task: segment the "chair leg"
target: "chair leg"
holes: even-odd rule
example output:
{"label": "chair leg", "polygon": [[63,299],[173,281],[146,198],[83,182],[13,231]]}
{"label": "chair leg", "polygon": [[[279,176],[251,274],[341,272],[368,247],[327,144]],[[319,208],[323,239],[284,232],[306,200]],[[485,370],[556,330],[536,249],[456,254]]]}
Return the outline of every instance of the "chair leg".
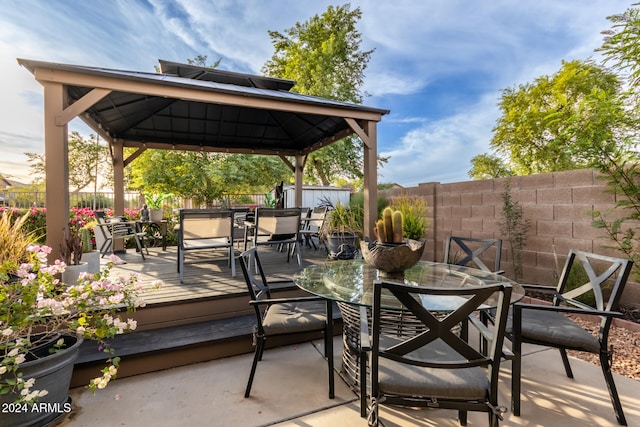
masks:
{"label": "chair leg", "polygon": [[142,246],[140,240],[137,235],[134,235],[134,239],[136,243],[136,245],[141,255],[143,260],[145,260],[146,259],[144,254]]}
{"label": "chair leg", "polygon": [[297,260],[300,269],[301,267],[302,269],[301,253],[300,249],[300,245],[296,242],[294,248],[296,252]]}
{"label": "chair leg", "polygon": [[181,284],[183,283],[184,267],[184,251],[179,250],[178,259],[179,280]]}
{"label": "chair leg", "polygon": [[247,398],[250,396],[252,385],[258,362],[262,357],[262,355],[265,343],[265,338],[257,338],[256,348],[248,381],[244,397]]}
{"label": "chair leg", "polygon": [[462,426],[466,426],[467,424],[467,411],[465,410],[459,410],[458,413],[459,420],[459,424]]}
{"label": "chair leg", "polygon": [[512,361],[512,386],[511,405],[512,411],[515,416],[520,416],[521,400],[521,342],[513,340],[512,350],[514,354]]}
{"label": "chair leg", "polygon": [[359,369],[360,391],[360,414],[363,418],[367,417],[367,358],[367,353],[363,351],[359,351]]}
{"label": "chair leg", "polygon": [[229,262],[231,269],[232,277],[236,278],[236,275],[235,254],[233,243],[229,249]]}
{"label": "chair leg", "polygon": [[563,348],[559,348],[565,371],[568,378],[574,378],[570,364],[566,350]]}
{"label": "chair leg", "polygon": [[334,367],[333,346],[333,303],[330,299],[326,301],[327,325],[325,335],[325,352],[328,362],[329,399],[334,399],[335,395]]}
{"label": "chair leg", "polygon": [[611,370],[611,354],[605,350],[600,352],[599,357],[602,371],[606,382],[610,397],[617,420],[620,425],[627,425],[626,419],[622,407],[617,390]]}

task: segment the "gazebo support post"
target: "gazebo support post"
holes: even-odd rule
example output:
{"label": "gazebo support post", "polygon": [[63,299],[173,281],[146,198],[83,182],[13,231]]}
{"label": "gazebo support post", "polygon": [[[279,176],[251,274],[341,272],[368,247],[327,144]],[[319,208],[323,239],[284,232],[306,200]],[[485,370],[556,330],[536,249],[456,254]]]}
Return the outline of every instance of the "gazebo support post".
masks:
{"label": "gazebo support post", "polygon": [[[114,139],[112,147],[113,147],[113,155],[114,185],[114,213],[116,216],[120,216],[124,215],[124,155],[123,142],[120,140]],[[124,250],[124,245],[122,239],[114,240],[114,250]]]}
{"label": "gazebo support post", "polygon": [[302,203],[303,191],[302,187],[303,179],[303,173],[304,167],[303,160],[303,156],[297,154],[295,157],[295,207],[302,207]]}
{"label": "gazebo support post", "polygon": [[61,258],[61,244],[63,240],[63,229],[68,226],[70,205],[69,200],[68,137],[68,130],[67,123],[58,123],[58,118],[63,112],[66,106],[65,89],[61,83],[43,82],[44,90],[44,120],[46,171],[46,205],[47,209],[46,224],[46,244],[52,248],[49,258],[50,263]]}

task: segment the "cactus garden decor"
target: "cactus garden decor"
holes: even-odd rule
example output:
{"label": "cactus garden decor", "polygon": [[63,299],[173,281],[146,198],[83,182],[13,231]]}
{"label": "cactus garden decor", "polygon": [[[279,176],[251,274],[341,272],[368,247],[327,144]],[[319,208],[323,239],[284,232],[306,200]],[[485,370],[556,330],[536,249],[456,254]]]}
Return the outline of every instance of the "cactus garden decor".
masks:
{"label": "cactus garden decor", "polygon": [[388,207],[382,211],[382,219],[377,221],[375,232],[377,240],[372,242],[361,242],[361,251],[365,261],[379,270],[380,277],[391,279],[404,279],[404,271],[414,266],[420,259],[424,250],[425,242],[404,238],[403,227],[403,213]]}

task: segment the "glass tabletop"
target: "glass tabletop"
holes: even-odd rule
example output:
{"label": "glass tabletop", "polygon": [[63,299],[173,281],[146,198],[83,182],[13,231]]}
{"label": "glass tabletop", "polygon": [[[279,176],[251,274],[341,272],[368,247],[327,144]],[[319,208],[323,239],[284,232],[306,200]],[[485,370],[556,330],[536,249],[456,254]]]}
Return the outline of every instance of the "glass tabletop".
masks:
{"label": "glass tabletop", "polygon": [[[371,306],[373,297],[373,281],[383,279],[376,268],[369,265],[363,260],[347,260],[345,261],[332,261],[324,264],[307,267],[294,275],[293,279],[297,286],[313,294],[344,303],[358,305]],[[473,268],[425,261],[421,261],[413,267],[405,272],[404,283],[409,285],[450,288],[485,286],[498,283],[508,283],[512,285],[511,303],[515,302],[524,297],[524,290],[521,285],[501,275]],[[429,296],[429,300],[422,303],[431,310],[441,310],[445,311],[461,304],[448,300],[453,297]],[[388,308],[395,308],[397,299],[391,297],[387,297],[383,294],[383,300],[382,305]],[[488,308],[493,305],[490,300],[486,303]]]}

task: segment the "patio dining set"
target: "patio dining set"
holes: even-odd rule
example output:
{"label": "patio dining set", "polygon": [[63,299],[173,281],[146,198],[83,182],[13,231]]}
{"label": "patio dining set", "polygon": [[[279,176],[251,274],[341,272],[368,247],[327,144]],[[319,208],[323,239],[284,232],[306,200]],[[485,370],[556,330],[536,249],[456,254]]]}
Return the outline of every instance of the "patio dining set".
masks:
{"label": "patio dining set", "polygon": [[[385,405],[450,409],[457,410],[460,424],[466,425],[468,411],[486,412],[490,426],[497,426],[508,409],[498,402],[498,383],[502,361],[509,360],[512,364],[511,387],[511,410],[516,417],[521,415],[521,394],[528,391],[522,387],[522,343],[528,343],[559,349],[567,377],[574,378],[566,351],[572,350],[597,354],[616,418],[620,425],[627,424],[611,370],[613,350],[609,345],[608,336],[613,319],[622,315],[615,310],[632,267],[632,261],[575,250],[570,250],[556,288],[543,288],[554,293],[553,304],[547,305],[521,302],[528,287],[506,278],[499,268],[501,240],[497,239],[478,239],[449,236],[444,262],[421,262],[405,272],[404,281],[388,281],[374,268],[362,260],[334,261],[301,269],[293,278],[294,283],[311,296],[292,299],[271,298],[269,285],[260,265],[258,246],[243,252],[239,258],[256,315],[255,354],[245,394],[249,398],[258,363],[262,358],[266,341],[277,335],[324,331],[329,377],[329,398],[334,396],[334,370],[330,337],[333,333],[333,302],[339,308],[343,323],[343,378],[359,390],[361,416],[377,427],[384,413],[379,408]],[[567,317],[564,313],[579,314],[600,320],[599,334],[595,336]],[[576,288],[568,289],[569,277],[579,265],[584,271],[588,280]],[[584,302],[585,294],[595,298],[594,307]],[[463,254],[451,263],[453,247]],[[493,263],[487,262],[487,254],[491,254]],[[553,382],[553,377],[540,380]]]}
{"label": "patio dining set", "polygon": [[[502,248],[500,239],[483,239],[449,236],[443,244],[446,253],[442,262],[421,261],[405,273],[403,280],[389,280],[362,259],[334,261],[303,267],[300,246],[306,242],[317,250],[323,249],[317,233],[327,212],[318,212],[311,222],[311,212],[297,208],[279,209],[258,208],[253,213],[246,210],[181,210],[178,228],[177,267],[183,284],[186,255],[195,251],[222,249],[228,252],[228,267],[234,278],[239,263],[256,321],[253,339],[255,351],[244,396],[249,398],[268,341],[280,336],[293,335],[323,334],[328,374],[328,398],[335,396],[333,342],[337,318],[341,318],[343,348],[341,372],[344,380],[359,392],[360,415],[372,426],[384,423],[384,405],[450,409],[457,411],[460,425],[466,425],[468,411],[485,412],[490,426],[497,426],[508,408],[517,417],[521,411],[521,395],[528,392],[522,380],[529,374],[523,367],[522,344],[558,348],[567,377],[574,378],[567,350],[597,354],[614,412],[620,426],[627,423],[611,370],[613,351],[608,339],[613,320],[621,315],[616,309],[633,265],[633,261],[570,249],[556,287],[533,287],[537,291],[551,292],[554,301],[548,305],[522,302],[526,291],[531,287],[508,279],[500,267]],[[273,296],[259,255],[266,245],[274,247],[290,260],[294,256],[300,268],[291,279],[307,296],[279,298]],[[511,361],[511,408],[498,401],[498,382],[503,361]],[[564,314],[579,314],[597,319],[601,325],[596,337]],[[576,267],[583,269],[586,279],[576,287],[569,286]],[[537,378],[552,383],[554,378]]]}

